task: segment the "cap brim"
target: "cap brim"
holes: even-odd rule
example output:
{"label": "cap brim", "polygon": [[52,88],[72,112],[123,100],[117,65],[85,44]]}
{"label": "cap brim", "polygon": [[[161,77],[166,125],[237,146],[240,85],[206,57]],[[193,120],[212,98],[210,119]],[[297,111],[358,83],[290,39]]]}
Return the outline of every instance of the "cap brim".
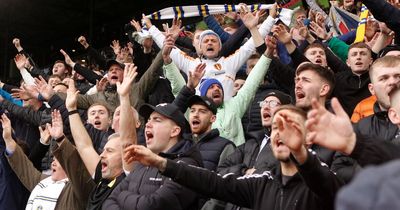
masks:
{"label": "cap brim", "polygon": [[105,71],[108,71],[111,66],[113,65],[117,65],[121,67],[123,70],[125,67],[125,65],[116,61],[117,60],[108,60],[106,64],[106,68]]}
{"label": "cap brim", "polygon": [[188,101],[188,107],[190,107],[195,104],[200,104],[205,106],[214,114],[216,114],[217,110],[214,103],[213,102],[214,107],[210,106],[202,97],[203,96],[193,95],[195,96],[190,97]]}
{"label": "cap brim", "polygon": [[189,98],[188,103],[188,107],[190,107],[194,104],[204,104],[208,106],[204,100],[199,96],[197,95],[193,95],[193,96]]}
{"label": "cap brim", "polygon": [[149,104],[145,104],[141,106],[139,110],[139,113],[143,118],[148,119],[150,117],[151,113],[153,113],[156,109],[157,108]]}

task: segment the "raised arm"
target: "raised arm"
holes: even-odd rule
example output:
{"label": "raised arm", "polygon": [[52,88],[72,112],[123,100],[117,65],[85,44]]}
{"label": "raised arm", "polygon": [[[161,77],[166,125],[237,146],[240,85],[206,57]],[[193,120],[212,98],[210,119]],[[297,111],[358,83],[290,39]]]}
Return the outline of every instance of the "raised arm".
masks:
{"label": "raised arm", "polygon": [[375,139],[366,139],[361,136],[356,136],[348,116],[335,97],[332,101],[332,106],[334,113],[330,113],[324,106],[320,104],[314,99],[312,103],[313,109],[308,114],[307,127],[308,131],[307,140],[309,144],[313,143],[318,144],[328,149],[334,150],[350,156],[356,160],[362,166],[370,164],[378,164],[386,162],[396,158],[400,158],[400,154],[398,153],[400,146],[387,141],[378,141]]}
{"label": "raised arm", "polygon": [[24,153],[20,147],[19,147],[11,136],[12,132],[11,122],[5,114],[2,115],[0,120],[3,128],[3,138],[6,145],[6,154],[11,167],[20,180],[26,188],[31,192],[34,188],[40,181],[43,177],[41,173],[34,167],[32,163]]}
{"label": "raised arm", "polygon": [[101,76],[95,73],[87,68],[73,62],[69,55],[63,50],[61,48],[60,52],[63,54],[66,64],[68,65],[78,73],[81,75],[91,83],[94,84],[96,84],[97,79],[99,82],[102,78]]}
{"label": "raised arm", "polygon": [[180,111],[183,113],[185,113],[188,107],[187,106],[190,97],[194,95],[195,95],[195,89],[198,85],[199,84],[202,77],[204,77],[206,64],[202,63],[197,66],[193,71],[189,71],[189,73],[188,82],[186,86],[183,86],[181,90],[174,100],[173,103],[179,107]]}
{"label": "raised arm", "polygon": [[80,202],[87,203],[89,195],[95,186],[94,182],[91,178],[91,176],[85,168],[81,158],[79,157],[78,153],[73,145],[68,140],[63,133],[63,125],[60,113],[58,110],[53,110],[52,115],[52,125],[47,124],[47,128],[48,128],[51,136],[57,144],[54,148],[53,153],[56,158],[64,170],[69,180],[72,185],[72,190],[75,196],[71,199],[79,199]]}
{"label": "raised arm", "polygon": [[27,85],[33,85],[35,84],[35,80],[25,67],[26,63],[29,63],[29,61],[24,54],[17,54],[14,59],[16,65],[19,70],[22,77],[24,81]]}
{"label": "raised arm", "polygon": [[162,53],[164,64],[163,66],[164,74],[169,81],[171,82],[172,94],[176,97],[181,89],[185,84],[186,83],[184,79],[180,73],[178,68],[177,67],[172,61],[170,54],[172,50],[175,46],[174,44],[174,40],[172,37],[172,35],[168,35],[167,38],[164,43],[164,47],[162,49]]}
{"label": "raised arm", "polygon": [[[130,93],[132,84],[137,74],[136,69],[138,68],[133,64],[126,64],[124,71],[124,78],[122,83],[117,82],[117,91],[119,95],[120,103],[120,113],[121,113],[119,121],[119,130],[122,148],[128,146],[132,144],[137,144],[136,126],[138,119],[137,120],[138,115],[135,114],[130,102]],[[123,160],[123,167],[124,171],[133,171],[133,164],[129,164]]]}
{"label": "raised arm", "polygon": [[96,167],[100,160],[100,157],[95,150],[93,146],[92,141],[83,124],[77,110],[77,96],[80,92],[76,90],[73,80],[70,80],[69,87],[67,91],[66,106],[69,113],[69,118],[72,136],[73,136],[76,148],[87,169],[92,176],[95,173]]}

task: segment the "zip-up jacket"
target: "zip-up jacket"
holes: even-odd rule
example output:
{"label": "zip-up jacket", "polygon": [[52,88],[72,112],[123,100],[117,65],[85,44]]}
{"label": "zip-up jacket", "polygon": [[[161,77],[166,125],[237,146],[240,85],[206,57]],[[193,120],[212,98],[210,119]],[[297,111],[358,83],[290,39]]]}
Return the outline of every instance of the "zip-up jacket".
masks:
{"label": "zip-up jacket", "polygon": [[200,193],[218,199],[230,202],[238,205],[256,210],[295,209],[303,210],[326,209],[334,209],[334,198],[337,191],[344,184],[326,167],[321,165],[316,156],[309,152],[307,159],[302,165],[296,164],[298,172],[288,180],[286,184],[282,184],[282,177],[279,166],[277,171],[266,171],[261,174],[241,177],[229,176],[222,177],[210,171],[195,167],[179,162],[178,163],[168,160],[165,171],[162,173],[175,181]]}
{"label": "zip-up jacket", "polygon": [[[103,205],[103,210],[112,210],[116,209],[121,210],[129,209],[144,210],[171,210],[196,209],[198,204],[197,194],[189,189],[180,185],[164,176],[154,167],[147,167],[138,163],[135,168],[114,190]],[[173,161],[181,160],[189,164],[202,165],[200,154],[197,149],[195,149],[190,141],[181,140],[176,144],[165,154],[159,154]]]}

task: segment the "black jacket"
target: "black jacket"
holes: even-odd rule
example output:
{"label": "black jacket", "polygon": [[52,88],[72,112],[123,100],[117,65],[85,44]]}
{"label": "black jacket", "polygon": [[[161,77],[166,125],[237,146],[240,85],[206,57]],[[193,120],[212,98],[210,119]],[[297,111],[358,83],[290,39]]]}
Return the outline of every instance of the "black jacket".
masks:
{"label": "black jacket", "polygon": [[374,114],[365,118],[361,120],[353,126],[355,132],[358,137],[363,138],[373,139],[377,140],[390,141],[394,139],[399,130],[398,126],[393,124],[389,119],[386,111],[381,111],[377,102],[374,105]]}
{"label": "black jacket", "polygon": [[[197,194],[162,175],[156,168],[143,166],[145,165],[138,164],[128,177],[125,178],[114,190],[103,205],[103,209],[107,210],[120,209],[155,210],[161,209],[164,210],[196,209],[198,204],[197,201]],[[200,155],[198,151],[195,147],[191,147],[192,143],[189,141],[181,140],[170,149],[167,154],[159,154],[173,161],[182,161],[197,166],[202,165]]]}
{"label": "black jacket", "polygon": [[196,146],[200,152],[203,162],[204,168],[214,171],[216,170],[219,163],[221,154],[228,145],[235,147],[235,145],[229,140],[220,136],[219,133],[218,129],[212,129],[212,130],[208,132],[204,135],[200,137],[199,141],[196,144]]}
{"label": "black jacket", "polygon": [[255,138],[249,139],[245,143],[241,145],[236,148],[235,152],[228,156],[218,167],[218,173],[223,175],[225,174],[232,173],[238,176],[241,176],[245,174],[246,170],[254,167],[256,169],[255,173],[260,173],[271,170],[276,166],[278,162],[272,153],[269,142],[263,149],[263,151],[257,159],[259,152],[260,146],[262,141],[265,136],[265,131],[263,130],[256,134]]}
{"label": "black jacket", "polygon": [[341,104],[348,115],[351,116],[357,104],[362,100],[372,95],[371,94],[368,88],[370,81],[369,73],[367,72],[359,76],[353,74],[351,70],[345,70],[347,71],[342,71],[335,74],[335,78],[336,82],[334,90],[333,95],[338,98]]}
{"label": "black jacket", "polygon": [[309,152],[306,162],[302,165],[296,165],[299,171],[294,176],[290,178],[286,184],[282,184],[282,177],[279,166],[274,172],[267,171],[262,174],[242,177],[228,176],[222,177],[210,171],[188,166],[185,164],[172,162],[168,160],[166,168],[163,174],[171,178],[175,181],[196,191],[205,195],[256,210],[293,209],[305,209],[309,210],[318,209],[334,209],[334,198],[337,191],[342,186],[342,182],[326,167],[322,166],[316,157]]}

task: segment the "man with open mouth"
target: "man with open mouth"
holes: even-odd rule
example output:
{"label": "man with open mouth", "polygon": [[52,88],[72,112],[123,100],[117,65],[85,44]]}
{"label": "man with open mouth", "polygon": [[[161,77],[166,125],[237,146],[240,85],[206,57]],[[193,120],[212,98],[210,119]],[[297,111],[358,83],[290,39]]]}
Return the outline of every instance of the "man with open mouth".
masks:
{"label": "man with open mouth", "polygon": [[[198,204],[197,195],[192,191],[171,180],[159,173],[157,168],[153,167],[147,167],[146,165],[138,163],[121,184],[115,188],[113,192],[104,203],[103,209],[123,209],[127,208],[138,209],[196,209]],[[192,147],[192,142],[186,140],[182,137],[183,133],[190,132],[189,125],[183,114],[176,105],[164,103],[156,106],[145,104],[139,109],[139,114],[148,120],[145,126],[145,136],[147,149],[157,154],[175,161],[184,162],[198,166],[202,164],[201,156],[196,148]],[[125,161],[129,158],[131,153],[130,149],[138,145],[134,144],[125,148],[124,153]]]}
{"label": "man with open mouth", "polygon": [[[238,177],[232,175],[220,176],[213,172],[193,167],[181,162],[174,162],[153,153],[144,147],[135,145],[130,148],[129,161],[137,161],[150,166],[157,167],[160,172],[181,184],[195,190],[201,194],[231,202],[235,204],[256,210],[267,209],[306,209],[310,210],[315,209],[334,209],[334,201],[335,195],[338,190],[343,184],[341,180],[324,165],[320,163],[315,153],[307,150],[305,145],[306,131],[305,125],[306,113],[302,110],[294,106],[286,105],[277,109],[272,119],[271,145],[274,156],[279,160],[279,166],[274,170],[265,172],[261,174]],[[204,185],[204,183],[214,183],[211,185]]]}

